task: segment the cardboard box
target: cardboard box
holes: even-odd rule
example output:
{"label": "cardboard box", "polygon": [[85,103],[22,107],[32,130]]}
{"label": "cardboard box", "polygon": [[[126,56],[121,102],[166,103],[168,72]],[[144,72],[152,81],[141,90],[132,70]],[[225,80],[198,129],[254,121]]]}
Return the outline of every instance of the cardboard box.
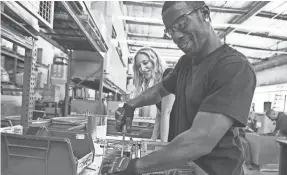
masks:
{"label": "cardboard box", "polygon": [[252,133],[246,133],[246,138],[249,143],[250,148],[251,158],[252,162],[257,165],[275,164],[279,164],[280,151],[280,147],[278,143],[275,141],[278,139],[285,139],[285,137],[268,136],[264,136]]}

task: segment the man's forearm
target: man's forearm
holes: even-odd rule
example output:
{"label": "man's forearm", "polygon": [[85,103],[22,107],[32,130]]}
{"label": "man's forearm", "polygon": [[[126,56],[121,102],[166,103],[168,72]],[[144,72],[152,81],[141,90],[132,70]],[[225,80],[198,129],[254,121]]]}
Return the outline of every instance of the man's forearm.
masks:
{"label": "man's forearm", "polygon": [[186,163],[194,160],[209,153],[210,151],[210,147],[203,143],[204,138],[195,136],[191,132],[193,131],[188,130],[178,136],[169,144],[163,148],[154,152],[150,153],[150,154],[139,159],[136,164],[136,169],[137,173],[143,174],[153,172],[166,170],[178,167]]}
{"label": "man's forearm", "polygon": [[234,120],[231,118],[222,114],[206,112],[199,112],[193,121],[192,127],[188,130],[179,135],[169,144],[163,148],[152,153],[137,160],[135,166],[135,171],[140,174],[143,174],[158,171],[166,170],[174,168],[185,163],[193,161],[201,157],[210,153],[234,123]]}
{"label": "man's forearm", "polygon": [[156,104],[160,102],[164,96],[168,95],[168,92],[163,88],[162,83],[160,83],[148,89],[140,94],[139,96],[128,101],[127,100],[127,104],[135,108],[139,108],[140,107],[152,105]]}

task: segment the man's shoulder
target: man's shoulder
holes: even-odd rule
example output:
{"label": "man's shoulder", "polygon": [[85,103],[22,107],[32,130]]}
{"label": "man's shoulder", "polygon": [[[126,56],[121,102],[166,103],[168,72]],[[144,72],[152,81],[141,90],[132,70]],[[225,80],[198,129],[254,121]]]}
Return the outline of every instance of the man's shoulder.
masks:
{"label": "man's shoulder", "polygon": [[[227,68],[230,72],[234,71],[238,71],[238,70],[243,68],[244,67],[248,67],[250,71],[249,72],[253,74],[256,74],[252,65],[248,60],[246,56],[240,52],[230,47],[229,48],[226,52],[225,52],[218,58],[217,59],[216,68],[220,70],[221,69],[225,68],[225,71]],[[236,65],[237,69],[234,69],[234,65]],[[229,68],[231,69],[228,69]]]}
{"label": "man's shoulder", "polygon": [[182,68],[182,66],[183,68],[185,64],[186,66],[187,62],[185,61],[188,61],[188,57],[186,55],[182,55],[177,62],[174,68],[175,71],[178,72],[178,70]]}
{"label": "man's shoulder", "polygon": [[231,64],[235,63],[238,64],[238,63],[251,65],[246,56],[240,52],[233,48],[229,46],[228,45],[228,49],[223,53],[221,55],[219,58],[218,62],[221,64]]}
{"label": "man's shoulder", "polygon": [[185,62],[188,58],[187,57],[189,56],[185,55],[182,55],[179,59],[177,63],[178,64],[185,64],[182,62]]}

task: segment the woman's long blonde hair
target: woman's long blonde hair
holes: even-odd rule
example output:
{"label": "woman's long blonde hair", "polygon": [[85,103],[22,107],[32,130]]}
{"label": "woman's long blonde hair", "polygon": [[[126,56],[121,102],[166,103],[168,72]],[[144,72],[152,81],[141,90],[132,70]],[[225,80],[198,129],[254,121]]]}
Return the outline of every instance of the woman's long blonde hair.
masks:
{"label": "woman's long blonde hair", "polygon": [[[157,52],[153,49],[149,47],[143,47],[137,51],[134,57],[133,64],[134,78],[133,83],[135,87],[134,95],[138,95],[143,91],[150,87],[155,85],[161,81],[163,73],[166,68],[166,64],[165,61],[162,60]],[[153,65],[154,70],[151,70],[152,76],[150,81],[145,80],[144,76],[141,74],[136,64],[136,58],[138,54],[143,54],[147,56]]]}

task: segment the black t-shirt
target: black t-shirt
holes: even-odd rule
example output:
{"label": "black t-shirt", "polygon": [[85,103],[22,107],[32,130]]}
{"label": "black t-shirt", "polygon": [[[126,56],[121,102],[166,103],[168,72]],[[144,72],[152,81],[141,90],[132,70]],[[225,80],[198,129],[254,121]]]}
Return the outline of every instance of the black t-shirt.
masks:
{"label": "black t-shirt", "polygon": [[276,126],[275,131],[280,130],[281,135],[283,136],[287,136],[287,115],[283,112],[279,112],[277,121],[276,122]]}
{"label": "black t-shirt", "polygon": [[[205,58],[191,58],[187,56],[181,57],[174,69],[162,82],[165,89],[171,93],[175,94],[175,98],[173,116],[170,121],[170,130],[169,135],[171,139],[190,128],[196,115],[200,111],[205,112],[220,113],[235,119],[234,127],[246,126],[250,107],[256,85],[256,75],[251,65],[244,55],[237,51],[227,45],[223,45]],[[244,160],[241,152],[239,148],[239,144],[240,140],[236,140],[233,134],[233,128],[231,128],[219,142],[211,153],[196,160],[194,162],[209,174],[214,175],[239,175]],[[237,145],[232,144],[237,142]]]}
{"label": "black t-shirt", "polygon": [[[163,78],[167,76],[168,74],[172,72],[173,69],[172,68],[168,68],[164,70],[166,71],[163,72],[163,77],[162,75]],[[160,102],[156,104],[156,106],[160,112],[161,110],[161,102]]]}

